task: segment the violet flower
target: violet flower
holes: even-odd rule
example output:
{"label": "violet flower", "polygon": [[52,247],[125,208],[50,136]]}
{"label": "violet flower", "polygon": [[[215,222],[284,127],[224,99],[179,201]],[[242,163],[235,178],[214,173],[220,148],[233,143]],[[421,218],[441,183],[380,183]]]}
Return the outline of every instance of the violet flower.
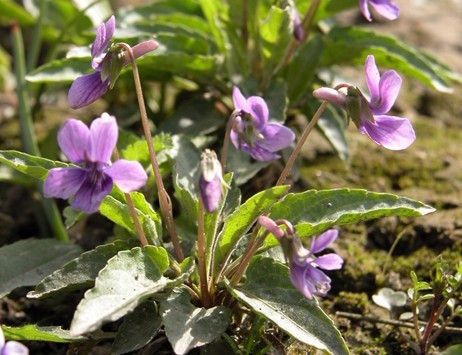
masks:
{"label": "violet flower", "polygon": [[363,15],[368,21],[372,21],[371,14],[369,10],[369,5],[373,7],[375,11],[385,18],[389,20],[394,20],[398,18],[399,14],[399,7],[391,0],[359,0],[359,4],[360,10]]}
{"label": "violet flower", "polygon": [[256,160],[263,161],[268,161],[280,158],[275,152],[283,149],[289,146],[295,138],[295,134],[288,128],[281,124],[274,122],[268,122],[269,111],[266,103],[263,98],[256,96],[251,96],[246,99],[238,88],[234,86],[233,93],[233,101],[236,110],[240,110],[243,113],[235,119],[236,121],[231,132],[231,140],[234,146],[243,150]]}
{"label": "violet flower", "polygon": [[220,205],[222,194],[222,184],[224,184],[221,165],[213,151],[206,149],[201,156],[201,167],[202,173],[200,177],[199,186],[201,196],[205,209],[209,212],[214,212]]}
{"label": "violet flower", "polygon": [[328,101],[341,107],[346,109],[350,117],[357,127],[360,133],[368,135],[374,142],[390,150],[401,150],[406,148],[412,144],[416,138],[415,133],[411,124],[407,118],[386,115],[393,105],[396,100],[400,90],[402,81],[400,76],[393,70],[386,70],[381,77],[380,75],[373,55],[369,55],[366,60],[365,67],[366,80],[370,93],[370,100],[366,99],[359,89],[352,86],[348,87],[346,96],[342,93],[336,90],[329,88],[321,88],[314,90],[313,95],[317,98]]}
{"label": "violet flower", "polygon": [[[80,76],[73,82],[69,90],[68,97],[68,103],[74,109],[80,108],[90,104],[102,96],[108,89],[113,86],[122,68],[129,63],[129,58],[122,52],[122,48],[118,47],[111,47],[107,53],[104,52],[108,45],[115,31],[115,19],[113,15],[107,22],[101,24],[98,28],[96,33],[96,37],[91,47],[91,57],[92,55],[91,66],[95,70],[91,73]],[[157,42],[153,40],[148,40],[135,45],[132,49],[134,56],[137,58],[150,51],[155,50],[158,46]]]}
{"label": "violet flower", "polygon": [[104,197],[110,193],[115,182],[123,192],[129,192],[140,188],[147,182],[147,175],[139,162],[120,159],[111,164],[111,155],[116,145],[118,134],[118,129],[115,117],[103,112],[101,117],[94,120],[89,128],[81,121],[74,119],[68,119],[62,125],[58,133],[58,144],[63,152],[71,162],[81,166],[77,167],[54,168],[50,170],[43,187],[45,197],[52,197],[66,199],[74,196],[71,202],[71,206],[89,213],[97,211]]}
{"label": "violet flower", "polygon": [[338,231],[334,229],[330,229],[323,233],[317,239],[314,235],[309,250],[304,248],[299,238],[295,236],[293,240],[293,253],[291,258],[290,271],[290,278],[295,287],[299,289],[307,298],[311,299],[313,295],[321,296],[325,296],[330,289],[331,280],[324,272],[318,269],[330,270],[341,269],[344,260],[338,255],[334,253],[327,254],[317,257],[313,255],[323,250],[338,237]]}
{"label": "violet flower", "polygon": [[304,37],[304,31],[302,22],[300,18],[300,15],[298,11],[293,2],[291,2],[291,14],[293,26],[293,34],[295,38],[299,41],[302,41]]}
{"label": "violet flower", "polygon": [[16,341],[11,341],[5,342],[5,340],[3,332],[1,326],[0,329],[0,355],[26,355],[30,354],[28,348],[24,345]]}

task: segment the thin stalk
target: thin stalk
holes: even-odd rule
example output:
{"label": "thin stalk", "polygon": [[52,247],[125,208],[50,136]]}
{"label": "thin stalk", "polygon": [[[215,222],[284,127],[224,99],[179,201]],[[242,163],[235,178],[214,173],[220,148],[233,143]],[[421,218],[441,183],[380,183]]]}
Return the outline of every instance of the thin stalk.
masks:
{"label": "thin stalk", "polygon": [[37,65],[39,55],[42,42],[43,24],[44,19],[46,15],[48,7],[48,0],[39,0],[39,16],[34,26],[32,33],[31,43],[29,48],[27,60],[27,71],[29,72],[34,69]]}
{"label": "thin stalk", "polygon": [[140,110],[142,124],[145,137],[147,141],[150,158],[153,169],[156,182],[158,189],[158,194],[160,209],[168,231],[171,238],[177,260],[181,262],[184,258],[184,256],[179,240],[174,224],[171,203],[167,191],[165,190],[152,140],[146,109],[144,101],[139,73],[136,62],[136,60],[131,47],[125,43],[117,43],[127,51],[131,63],[137,98]]}
{"label": "thin stalk", "polygon": [[197,245],[196,243],[197,251],[198,267],[200,283],[201,295],[203,304],[205,308],[209,308],[211,305],[211,300],[208,287],[208,280],[206,264],[206,248],[204,223],[204,219],[205,213],[204,208],[203,201],[201,197],[199,197],[198,210],[198,226]]}
{"label": "thin stalk", "polygon": [[[124,193],[128,207],[137,231],[140,242],[142,246],[145,246],[149,244],[146,237],[143,229],[140,222],[133,203],[130,193]],[[114,159],[114,160],[118,160],[119,158],[119,154],[116,146],[113,153]]]}
{"label": "thin stalk", "polygon": [[235,121],[236,118],[241,114],[241,110],[234,110],[229,119],[224,139],[220,161],[222,168],[223,173],[225,172],[226,168],[227,156],[229,148],[230,136],[230,134],[233,128]]}
{"label": "thin stalk", "polygon": [[[15,74],[17,85],[17,93],[19,104],[19,113],[22,143],[25,152],[32,155],[41,156],[38,146],[35,135],[32,118],[31,109],[29,101],[29,95],[28,86],[25,79],[26,73],[26,68],[23,41],[21,29],[15,22],[12,27],[12,39],[14,59]],[[42,204],[44,208],[45,214],[55,237],[58,240],[68,242],[68,235],[54,200],[46,199],[42,199]],[[38,181],[36,184],[38,190],[42,191],[42,184]]]}

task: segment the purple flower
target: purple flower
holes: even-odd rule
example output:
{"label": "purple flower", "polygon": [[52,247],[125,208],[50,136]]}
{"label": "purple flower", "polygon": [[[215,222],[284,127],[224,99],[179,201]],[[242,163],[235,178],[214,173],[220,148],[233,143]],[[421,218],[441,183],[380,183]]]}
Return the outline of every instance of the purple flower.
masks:
{"label": "purple flower", "polygon": [[314,96],[345,108],[360,132],[367,135],[376,143],[390,150],[401,150],[406,148],[412,144],[416,138],[415,133],[411,124],[407,118],[386,115],[393,105],[399,93],[402,81],[400,76],[393,70],[385,71],[381,77],[376,66],[374,56],[369,55],[366,60],[365,66],[366,80],[370,93],[370,100],[366,99],[359,89],[352,86],[348,87],[346,96],[342,93],[336,90],[329,88],[322,88],[316,89],[313,93]]}
{"label": "purple flower", "polygon": [[247,99],[243,96],[239,88],[234,87],[233,92],[233,101],[236,109],[242,112],[241,116],[237,117],[235,124],[231,133],[231,140],[234,146],[243,150],[256,160],[263,161],[268,161],[280,158],[275,152],[288,147],[295,138],[295,134],[288,128],[281,124],[274,122],[268,122],[269,111],[266,102],[260,97],[256,96],[252,96]]}
{"label": "purple flower", "polygon": [[299,41],[302,41],[304,37],[304,31],[302,21],[301,21],[299,13],[295,6],[295,5],[292,1],[291,4],[291,15],[294,29],[293,30],[294,37]]}
{"label": "purple flower", "polygon": [[373,7],[375,11],[385,18],[389,20],[395,20],[399,15],[399,8],[393,1],[389,0],[359,0],[359,4],[360,10],[365,18],[369,21],[373,21],[372,20],[371,14],[369,10],[369,5]]}
{"label": "purple flower", "polygon": [[[99,98],[107,91],[109,87],[114,85],[120,71],[129,61],[128,57],[122,54],[121,48],[112,48],[106,53],[104,52],[108,45],[115,31],[115,19],[112,15],[107,22],[100,25],[97,30],[95,39],[91,47],[91,57],[92,55],[91,66],[95,70],[91,73],[80,76],[73,82],[69,90],[68,97],[68,103],[74,109],[80,108],[90,104]],[[136,45],[132,48],[134,56],[137,58],[144,54],[157,48],[158,44],[153,40],[147,40]]]}
{"label": "purple flower", "polygon": [[147,175],[139,162],[120,159],[111,164],[111,155],[116,145],[118,134],[118,129],[115,117],[103,112],[101,117],[94,120],[89,128],[81,121],[74,119],[68,119],[62,125],[58,133],[58,144],[63,152],[71,162],[81,166],[77,167],[55,168],[51,169],[44,183],[43,189],[45,197],[53,197],[67,199],[74,196],[71,206],[89,213],[97,211],[104,197],[110,193],[115,182],[123,192],[129,192],[140,188],[147,182]]}
{"label": "purple flower", "polygon": [[0,355],[26,355],[30,354],[28,348],[24,345],[16,341],[11,341],[5,342],[5,340],[3,332],[1,326],[0,329]]}
{"label": "purple flower", "polygon": [[222,169],[220,163],[217,159],[215,152],[206,149],[201,157],[201,167],[202,173],[200,177],[199,186],[201,196],[205,209],[209,212],[214,212],[218,208],[221,201],[223,180],[222,175]]}
{"label": "purple flower", "polygon": [[334,253],[326,254],[316,258],[313,254],[317,253],[323,250],[338,237],[338,230],[331,229],[323,233],[317,239],[314,235],[312,240],[310,250],[304,248],[299,238],[294,236],[292,244],[293,244],[290,268],[290,278],[295,287],[299,289],[306,297],[311,299],[313,295],[325,296],[330,289],[331,280],[324,272],[318,269],[330,270],[341,269],[344,260],[338,255]]}

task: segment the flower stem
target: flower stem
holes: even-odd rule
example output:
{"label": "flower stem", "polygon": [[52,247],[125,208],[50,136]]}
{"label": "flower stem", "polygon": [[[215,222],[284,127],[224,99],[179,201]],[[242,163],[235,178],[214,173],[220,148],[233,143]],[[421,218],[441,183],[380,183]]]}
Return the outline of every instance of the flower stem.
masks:
{"label": "flower stem", "polygon": [[198,267],[200,283],[201,295],[203,304],[205,308],[209,308],[211,305],[211,300],[209,291],[208,286],[208,281],[206,263],[206,247],[204,225],[204,218],[205,214],[203,201],[201,196],[199,197],[198,212],[198,226],[197,245],[196,243],[197,251]]}
{"label": "flower stem", "polygon": [[[129,210],[135,225],[136,230],[137,230],[141,245],[145,246],[149,244],[147,240],[146,236],[140,222],[133,203],[130,193],[124,193]],[[119,158],[119,154],[117,148],[118,147],[115,147],[113,152],[114,160],[118,160]]]}
{"label": "flower stem", "polygon": [[321,116],[328,104],[327,100],[323,102],[320,106],[304,131],[295,148],[288,160],[285,167],[276,183],[276,186],[282,185],[285,181],[290,172],[297,157],[306,140],[311,132],[315,126],[320,116]]}
{"label": "flower stem", "polygon": [[160,209],[172,242],[177,260],[181,262],[184,258],[184,255],[179,240],[174,224],[171,203],[167,192],[165,189],[158,164],[150,130],[149,125],[140,79],[135,57],[131,47],[125,43],[117,43],[125,49],[129,56],[131,63],[137,97],[140,110],[142,124],[145,137],[147,141],[150,158],[153,169],[156,182],[158,189],[158,194]]}
{"label": "flower stem", "polygon": [[[25,79],[26,73],[26,67],[23,40],[21,30],[17,23],[14,23],[12,27],[12,39],[14,58],[15,75],[17,86],[17,93],[19,104],[19,112],[21,136],[23,147],[26,153],[37,156],[41,156],[34,131],[29,95],[28,86]],[[54,236],[58,240],[68,242],[68,235],[64,225],[59,211],[54,200],[46,199],[41,200],[48,221],[53,231]],[[37,181],[37,190],[42,191],[42,184]]]}
{"label": "flower stem", "polygon": [[231,115],[229,121],[228,119],[228,123],[224,139],[220,161],[222,168],[223,173],[224,173],[226,168],[227,156],[229,148],[230,134],[234,125],[236,117],[237,117],[241,114],[241,110],[234,110]]}
{"label": "flower stem", "polygon": [[49,0],[39,0],[39,15],[33,29],[30,44],[27,61],[27,67],[28,73],[35,68],[37,64],[41,46],[42,42],[43,22],[45,18],[48,7]]}

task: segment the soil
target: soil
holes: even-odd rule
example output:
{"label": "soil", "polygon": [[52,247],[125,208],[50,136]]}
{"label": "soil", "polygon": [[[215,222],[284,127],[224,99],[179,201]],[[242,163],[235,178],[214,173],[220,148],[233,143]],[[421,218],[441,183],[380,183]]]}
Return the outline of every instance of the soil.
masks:
{"label": "soil", "polygon": [[[379,147],[350,127],[348,134],[351,160],[347,166],[341,162],[322,138],[314,136],[309,138],[299,177],[306,188],[356,187],[379,192],[390,192],[422,201],[437,208],[437,212],[424,217],[414,218],[385,218],[342,228],[334,250],[344,258],[345,266],[340,272],[330,272],[333,288],[322,304],[327,313],[332,316],[353,354],[414,354],[405,337],[413,338],[409,329],[383,324],[379,321],[391,319],[389,312],[373,303],[371,298],[382,286],[405,291],[411,286],[410,271],[414,270],[422,279],[429,280],[436,257],[441,254],[452,266],[462,259],[462,110],[459,104],[462,99],[462,85],[455,85],[453,95],[438,93],[409,78],[404,78],[402,92],[395,108],[397,115],[407,117],[412,121],[418,139],[406,151],[392,152]],[[370,26],[397,35],[405,41],[431,53],[462,74],[462,46],[460,42],[462,31],[462,0],[400,0],[401,14],[398,20],[391,23],[376,21]],[[40,213],[37,197],[28,186],[0,183],[0,244],[8,244],[17,240],[39,235],[42,229],[36,218]],[[65,309],[59,309],[59,299],[46,304],[25,300],[26,290],[19,289],[0,301],[0,317],[2,324],[17,325],[35,321],[54,308],[47,318],[50,323],[68,325],[79,295],[68,300]],[[14,98],[7,92],[0,97],[2,101],[0,140],[5,149],[17,148],[19,144],[14,126],[9,124],[8,105],[14,105]],[[95,215],[87,221],[86,230],[92,233],[87,240],[104,240],[107,221]],[[434,352],[453,344],[462,343],[462,334],[443,333],[435,344]],[[34,349],[33,354],[49,353],[66,354],[66,345],[54,345],[53,349],[43,347],[38,343],[27,343]],[[314,352],[295,342],[288,350],[294,354]],[[341,316],[337,312],[348,312],[371,318],[363,319]],[[362,22],[355,11],[342,15]],[[107,353],[108,347],[93,348],[92,353]],[[456,318],[451,326],[462,328],[462,319]],[[82,234],[74,230],[76,238]],[[316,146],[316,155],[311,152]]]}

